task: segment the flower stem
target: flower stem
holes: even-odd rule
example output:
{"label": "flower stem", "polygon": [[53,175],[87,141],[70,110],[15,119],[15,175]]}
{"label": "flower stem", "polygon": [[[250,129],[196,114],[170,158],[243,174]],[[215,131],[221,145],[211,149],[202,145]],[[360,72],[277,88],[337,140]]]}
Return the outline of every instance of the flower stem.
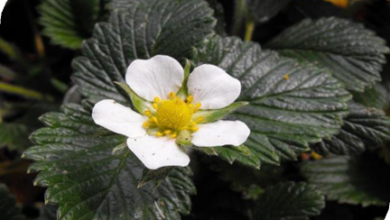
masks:
{"label": "flower stem", "polygon": [[233,30],[233,35],[238,36],[240,33],[241,25],[243,21],[245,13],[244,14],[245,6],[245,0],[236,0],[235,10],[235,14]]}
{"label": "flower stem", "polygon": [[248,20],[246,23],[246,30],[244,40],[247,41],[251,41],[252,39],[255,27],[255,22],[252,20]]}

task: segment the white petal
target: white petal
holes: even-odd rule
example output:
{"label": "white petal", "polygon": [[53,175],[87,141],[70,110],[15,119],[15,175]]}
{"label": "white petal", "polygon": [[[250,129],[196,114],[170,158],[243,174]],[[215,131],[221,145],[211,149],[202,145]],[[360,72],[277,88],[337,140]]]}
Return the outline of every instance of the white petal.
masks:
{"label": "white petal", "polygon": [[146,135],[146,130],[142,126],[143,122],[148,119],[140,115],[129,108],[122,105],[113,100],[103,100],[94,105],[92,116],[95,123],[107,129],[120,134],[124,135],[128,137],[141,137]]}
{"label": "white petal", "polygon": [[207,124],[202,124],[198,125],[199,129],[197,132],[193,133],[192,142],[195,145],[201,147],[211,147],[228,145],[239,146],[246,141],[250,134],[250,130],[246,124],[240,121],[223,121],[222,120]]}
{"label": "white petal", "polygon": [[216,66],[205,64],[207,65],[202,65],[194,69],[194,71],[190,74],[187,85],[189,94],[194,95],[194,104],[199,102],[202,104],[201,109],[218,109],[223,108],[231,104],[239,97],[241,90],[241,83],[236,79],[232,77],[228,74],[222,69]]}
{"label": "white petal", "polygon": [[174,139],[163,137],[146,136],[144,137],[135,139],[131,138],[127,139],[127,144],[129,148],[141,161],[147,168],[153,170],[157,169],[161,167],[172,166],[179,166],[184,167],[188,165],[190,161],[189,156],[179,148]]}
{"label": "white petal", "polygon": [[159,97],[161,99],[167,99],[170,92],[177,92],[180,88],[184,79],[184,70],[180,63],[174,59],[168,56],[158,55],[148,60],[136,60],[131,63],[127,70],[126,77],[126,81],[132,90],[141,97],[149,101],[153,101],[154,97]]}

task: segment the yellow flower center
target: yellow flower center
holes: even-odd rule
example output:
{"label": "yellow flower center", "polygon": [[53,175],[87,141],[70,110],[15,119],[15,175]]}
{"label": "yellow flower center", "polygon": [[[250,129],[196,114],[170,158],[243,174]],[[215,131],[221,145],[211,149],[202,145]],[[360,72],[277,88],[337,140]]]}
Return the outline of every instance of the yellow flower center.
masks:
{"label": "yellow flower center", "polygon": [[177,97],[172,91],[169,95],[169,99],[165,100],[160,100],[157,96],[154,100],[153,105],[153,110],[146,110],[145,114],[149,119],[143,123],[144,128],[154,132],[155,135],[160,137],[165,135],[174,138],[176,138],[179,132],[183,130],[187,130],[191,132],[195,132],[198,130],[197,123],[202,121],[203,119],[201,116],[193,120],[192,116],[201,106],[200,102],[195,105],[192,102],[194,97],[188,96],[184,101]]}
{"label": "yellow flower center", "polygon": [[176,98],[172,100],[165,100],[161,102],[157,110],[156,115],[159,127],[166,129],[179,130],[183,128],[189,124],[193,113],[193,110],[183,101],[178,98]]}

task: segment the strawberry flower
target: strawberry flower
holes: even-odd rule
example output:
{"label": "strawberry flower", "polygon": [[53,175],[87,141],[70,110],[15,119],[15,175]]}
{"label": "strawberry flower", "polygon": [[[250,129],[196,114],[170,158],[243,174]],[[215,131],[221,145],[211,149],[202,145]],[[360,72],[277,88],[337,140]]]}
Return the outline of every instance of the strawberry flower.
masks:
{"label": "strawberry flower", "polygon": [[185,151],[185,146],[210,147],[230,145],[239,146],[247,140],[251,130],[242,121],[231,121],[219,120],[236,108],[245,104],[238,104],[233,102],[239,97],[241,90],[241,85],[239,81],[229,75],[223,70],[217,66],[205,64],[195,68],[190,75],[188,65],[185,70],[175,59],[167,56],[158,55],[148,60],[136,60],[128,67],[126,75],[127,90],[138,113],[122,105],[113,100],[102,100],[94,106],[92,116],[95,123],[113,132],[127,136],[127,146],[147,168],[152,170],[168,166],[187,166],[191,160]]}

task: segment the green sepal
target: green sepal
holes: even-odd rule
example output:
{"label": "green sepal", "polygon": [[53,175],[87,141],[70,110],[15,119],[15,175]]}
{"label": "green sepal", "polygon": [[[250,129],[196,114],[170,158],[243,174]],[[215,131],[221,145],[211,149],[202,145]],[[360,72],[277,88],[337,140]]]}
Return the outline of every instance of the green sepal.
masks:
{"label": "green sepal", "polygon": [[231,113],[236,110],[249,104],[249,102],[234,102],[234,103],[226,107],[221,109],[211,110],[199,110],[195,113],[194,113],[192,117],[195,119],[200,118],[198,117],[203,117],[203,121],[199,123],[208,123],[223,119],[223,118]]}
{"label": "green sepal", "polygon": [[180,131],[176,139],[176,143],[181,146],[192,146],[192,136],[191,132],[187,130],[182,130],[184,131]]}
{"label": "green sepal", "polygon": [[187,99],[185,98],[189,95],[188,93],[188,89],[187,84],[189,76],[191,69],[191,62],[188,60],[186,60],[186,64],[184,70],[184,79],[181,87],[179,91],[177,92],[177,96],[178,96],[183,99]]}
{"label": "green sepal", "polygon": [[142,176],[139,182],[137,187],[138,189],[143,187],[144,186],[149,182],[153,180],[156,188],[157,187],[165,180],[165,179],[169,174],[173,168],[174,167],[163,167],[156,170],[152,170],[146,169],[143,170]]}
{"label": "green sepal", "polygon": [[115,82],[123,91],[127,93],[128,97],[129,96],[134,107],[139,113],[143,115],[146,110],[152,110],[152,104],[146,100],[137,95],[126,83],[116,82]]}

